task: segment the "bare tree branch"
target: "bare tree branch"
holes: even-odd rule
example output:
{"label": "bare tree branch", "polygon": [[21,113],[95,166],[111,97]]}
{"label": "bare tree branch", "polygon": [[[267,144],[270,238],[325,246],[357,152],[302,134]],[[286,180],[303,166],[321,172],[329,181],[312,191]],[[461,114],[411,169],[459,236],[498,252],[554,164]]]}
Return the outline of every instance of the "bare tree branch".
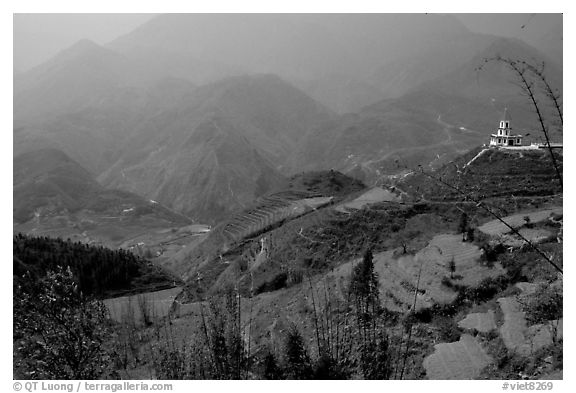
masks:
{"label": "bare tree branch", "polygon": [[[517,61],[499,56],[493,58],[485,59],[485,63],[495,61],[504,63],[515,72],[517,76],[522,83],[523,89],[528,95],[535,109],[543,133],[545,137],[546,145],[549,151],[554,168],[561,187],[563,187],[562,175],[551,147],[549,135],[542,113],[535,95],[534,86],[534,82],[528,79],[526,74],[529,69],[532,74],[534,72],[525,61]],[[481,65],[478,69],[482,69]]]}

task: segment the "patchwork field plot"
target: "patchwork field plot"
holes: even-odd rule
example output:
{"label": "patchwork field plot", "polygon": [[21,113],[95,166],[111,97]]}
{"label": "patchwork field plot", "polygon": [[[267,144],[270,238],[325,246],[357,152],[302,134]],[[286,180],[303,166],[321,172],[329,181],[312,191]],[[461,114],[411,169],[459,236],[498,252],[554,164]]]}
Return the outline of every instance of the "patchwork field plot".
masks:
{"label": "patchwork field plot", "polygon": [[538,284],[526,282],[520,282],[515,284],[515,286],[521,290],[523,294],[528,295],[532,294],[537,290],[538,286]]}
{"label": "patchwork field plot", "polygon": [[456,293],[442,285],[443,278],[451,276],[448,270],[449,261],[454,260],[456,281],[460,284],[472,286],[476,285],[483,279],[487,277],[494,277],[504,273],[504,269],[496,263],[493,268],[488,268],[478,263],[482,252],[473,244],[462,241],[459,235],[442,234],[434,237],[425,248],[419,251],[413,258],[408,256],[398,259],[397,263],[399,268],[415,286],[419,270],[422,269],[419,288],[425,292],[425,296],[430,300],[439,303],[448,303],[455,299]]}
{"label": "patchwork field plot", "polygon": [[426,358],[423,363],[428,379],[437,379],[441,380],[452,379],[473,379],[479,376],[482,369],[490,363],[492,359],[483,349],[475,338],[467,334],[461,336],[460,341],[452,343],[443,343],[435,345],[435,349],[434,353]]}
{"label": "patchwork field plot", "polygon": [[[460,284],[472,286],[476,285],[483,279],[487,277],[494,277],[503,274],[504,270],[499,264],[495,264],[493,268],[488,268],[477,263],[483,252],[475,245],[467,242],[462,242],[460,235],[443,234],[435,236],[430,242],[429,245],[418,253],[423,258],[428,261],[423,268],[427,273],[424,277],[423,283],[432,288],[440,287],[440,280],[445,276],[449,276],[448,269],[448,265],[453,258],[455,265],[455,276],[459,277],[458,282]],[[409,267],[414,274],[416,271],[416,266]]]}
{"label": "patchwork field plot", "polygon": [[521,310],[521,305],[515,297],[498,298],[498,302],[504,314],[504,323],[500,329],[500,334],[507,348],[511,351],[523,356],[529,356],[536,351],[553,343],[554,326],[557,327],[556,333],[558,338],[563,338],[563,320],[553,321],[547,324],[539,324],[528,327],[525,317],[525,313]]}
{"label": "patchwork field plot", "polygon": [[495,320],[495,314],[493,310],[489,310],[488,312],[484,313],[473,313],[469,314],[462,320],[458,324],[458,326],[464,329],[470,329],[475,330],[479,332],[486,333],[491,331],[497,328]]}
{"label": "patchwork field plot", "polygon": [[[408,274],[399,267],[399,260],[414,259],[414,256],[408,256],[395,259],[393,251],[387,251],[373,255],[374,270],[378,275],[380,285],[381,297],[383,305],[390,310],[405,312],[411,308],[414,300],[414,294],[416,290],[416,278]],[[345,293],[350,275],[354,266],[362,260],[357,259],[341,265],[332,272],[327,275],[327,281],[331,283],[332,289],[340,292],[340,297],[345,299]],[[434,300],[441,300],[439,299],[432,299],[425,290],[420,290],[417,295],[416,305],[416,309],[428,308],[434,304]],[[448,289],[443,295],[441,299],[452,299],[456,294]],[[318,291],[322,292],[324,283],[316,285]]]}
{"label": "patchwork field plot", "polygon": [[325,197],[307,192],[301,191],[287,191],[263,197],[256,206],[237,214],[223,226],[223,233],[229,242],[235,242],[252,235],[284,220],[294,218],[328,204],[332,201],[332,197]]}
{"label": "patchwork field plot", "polygon": [[[517,231],[522,235],[522,236],[530,241],[535,244],[540,243],[549,238],[554,234],[550,231],[543,229],[522,228]],[[518,247],[525,243],[518,235],[511,233],[503,235],[502,242],[507,246]]]}
{"label": "patchwork field plot", "polygon": [[[433,238],[427,246],[414,255],[406,255],[396,256],[394,251],[388,251],[380,253],[374,255],[374,268],[379,277],[382,299],[387,308],[398,311],[406,311],[411,307],[414,300],[419,273],[421,269],[416,305],[416,309],[431,307],[434,303],[445,304],[449,303],[455,299],[456,292],[442,284],[443,277],[450,277],[448,266],[453,257],[456,267],[457,282],[466,285],[475,286],[484,278],[503,274],[504,270],[497,264],[490,268],[481,265],[477,262],[481,255],[481,251],[473,244],[462,241],[460,235],[443,234]],[[327,277],[333,277],[338,281],[342,281],[351,274],[352,267],[361,260],[357,259],[339,266]]]}
{"label": "patchwork field plot", "polygon": [[350,202],[344,203],[336,207],[335,210],[344,213],[348,212],[348,210],[353,209],[359,210],[366,206],[370,204],[381,202],[401,202],[401,198],[394,193],[388,190],[384,189],[380,187],[375,187]]}
{"label": "patchwork field plot", "polygon": [[[530,222],[534,223],[546,220],[553,214],[562,214],[564,208],[560,207],[556,207],[554,208],[541,210],[537,211],[515,214],[503,218],[504,221],[514,228],[520,227],[526,223],[525,218],[529,216]],[[508,227],[498,220],[492,220],[478,227],[479,230],[491,236],[499,236],[511,232]]]}
{"label": "patchwork field plot", "polygon": [[498,302],[504,314],[504,323],[500,329],[500,334],[507,348],[522,355],[528,355],[530,352],[530,348],[526,345],[526,340],[524,334],[526,332],[527,328],[524,312],[521,311],[520,306],[515,297],[498,298]]}
{"label": "patchwork field plot", "polygon": [[165,317],[169,312],[177,295],[181,292],[182,287],[175,287],[173,288],[154,292],[150,292],[131,296],[127,296],[103,300],[110,313],[110,317],[117,322],[130,322],[141,323],[144,319],[144,317],[157,318]]}

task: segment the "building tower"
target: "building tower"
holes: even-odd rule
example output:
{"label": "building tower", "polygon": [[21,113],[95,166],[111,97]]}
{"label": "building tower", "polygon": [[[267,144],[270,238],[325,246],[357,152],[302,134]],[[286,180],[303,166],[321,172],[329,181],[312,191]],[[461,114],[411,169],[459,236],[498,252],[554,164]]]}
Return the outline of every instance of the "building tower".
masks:
{"label": "building tower", "polygon": [[503,116],[501,121],[500,119],[499,127],[497,130],[496,134],[491,134],[490,142],[490,146],[520,146],[522,143],[522,135],[515,135],[512,133],[511,120],[506,107]]}

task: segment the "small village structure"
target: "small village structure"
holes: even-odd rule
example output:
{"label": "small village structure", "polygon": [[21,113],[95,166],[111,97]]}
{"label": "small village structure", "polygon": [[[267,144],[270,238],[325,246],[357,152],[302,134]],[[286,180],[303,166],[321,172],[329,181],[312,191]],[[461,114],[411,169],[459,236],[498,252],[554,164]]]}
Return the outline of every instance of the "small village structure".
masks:
{"label": "small village structure", "polygon": [[510,117],[506,108],[502,117],[499,124],[496,134],[491,134],[490,142],[490,146],[521,146],[523,135],[516,135],[512,133],[511,121]]}
{"label": "small village structure", "polygon": [[499,123],[499,126],[495,134],[491,134],[489,147],[492,147],[508,149],[531,150],[548,148],[555,149],[563,149],[563,142],[551,142],[548,144],[541,142],[533,142],[529,144],[523,144],[523,135],[517,134],[513,134],[511,124],[511,119],[506,107]]}

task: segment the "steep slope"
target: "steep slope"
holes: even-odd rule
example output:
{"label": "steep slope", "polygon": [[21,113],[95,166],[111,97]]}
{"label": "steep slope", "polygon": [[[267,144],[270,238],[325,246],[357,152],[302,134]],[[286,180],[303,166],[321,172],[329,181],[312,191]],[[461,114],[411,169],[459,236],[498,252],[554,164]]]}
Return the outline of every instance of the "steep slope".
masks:
{"label": "steep slope", "polygon": [[[458,125],[449,124],[443,120],[443,113],[449,113],[452,109],[447,99],[457,101],[473,110],[474,101],[456,97],[449,97],[433,94],[423,94],[410,98],[393,99],[382,102],[378,105],[366,108],[359,113],[346,115],[330,121],[312,130],[301,143],[289,161],[294,169],[331,168],[349,173],[362,180],[371,183],[386,174],[393,174],[401,171],[400,164],[407,165],[432,162],[439,156],[466,151],[469,147],[479,144],[485,136],[478,132],[460,130]],[[495,115],[493,125],[497,122]]]}
{"label": "steep slope", "polygon": [[55,148],[63,151],[102,180],[104,185],[135,192],[202,219],[217,220],[212,215],[218,211],[221,218],[227,212],[241,207],[277,184],[281,177],[277,172],[298,141],[307,133],[308,129],[332,116],[331,112],[297,89],[275,76],[269,74],[230,78],[197,88],[186,80],[165,79],[148,88],[117,87],[72,112],[58,116],[40,126],[18,127],[14,129],[14,151],[16,155],[43,148]]}
{"label": "steep slope", "polygon": [[54,149],[44,149],[22,154],[14,158],[13,194],[14,204],[13,210],[14,230],[23,232],[56,236],[72,236],[85,241],[97,241],[112,245],[144,229],[177,227],[189,224],[190,220],[167,209],[158,203],[147,200],[128,192],[105,189],[83,168],[61,151]]}
{"label": "steep slope", "polygon": [[14,128],[13,132],[14,142],[13,150],[15,155],[46,148],[57,149],[61,150],[95,176],[109,167],[117,159],[119,152],[118,148],[129,137],[134,125],[147,108],[146,104],[148,100],[144,90],[126,87],[113,89],[100,95],[97,101],[80,102],[78,107],[65,114],[56,115],[49,119],[45,117],[36,124]]}
{"label": "steep slope", "polygon": [[58,209],[64,209],[74,211],[87,203],[89,199],[102,190],[99,184],[91,177],[89,173],[60,151],[46,149],[17,156],[14,160],[13,186],[14,198],[14,219],[21,222],[26,221],[33,217],[33,213],[36,209],[50,205]]}
{"label": "steep slope", "polygon": [[282,180],[281,176],[257,151],[243,136],[237,134],[237,129],[223,119],[210,117],[195,125],[187,139],[179,143],[176,138],[181,139],[181,135],[168,136],[168,142],[157,147],[157,154],[135,151],[142,158],[134,157],[133,163],[127,163],[130,158],[122,159],[108,171],[102,175],[103,182],[108,185],[138,192],[171,206],[178,211],[186,212],[195,220],[214,222],[230,211],[238,209]]}
{"label": "steep slope", "polygon": [[[358,193],[364,189],[364,185],[356,180],[335,171],[318,171],[292,176],[270,193],[254,201],[243,210],[229,216],[211,232],[201,243],[194,244],[174,257],[178,261],[173,267],[174,271],[192,282],[199,272],[204,278],[203,286],[212,286],[231,261],[241,258],[254,258],[256,246],[270,250],[270,243],[267,248],[257,240],[262,236],[267,237],[266,243],[271,240],[268,236],[271,232],[284,233],[288,236],[280,235],[277,242],[274,259],[280,261],[290,261],[290,255],[283,253],[299,237],[294,229],[306,228],[311,225],[320,225],[325,219],[334,218],[330,206]],[[262,277],[254,277],[260,283],[271,277],[271,272],[266,273],[262,272]]]}
{"label": "steep slope", "polygon": [[136,192],[161,202],[196,219],[213,223],[230,212],[245,206],[255,198],[275,188],[283,179],[279,171],[285,159],[308,129],[330,117],[329,112],[303,93],[274,76],[264,75],[248,77],[235,77],[196,89],[189,95],[167,108],[159,108],[140,119],[122,148],[123,152],[117,162],[99,177],[103,184]]}

